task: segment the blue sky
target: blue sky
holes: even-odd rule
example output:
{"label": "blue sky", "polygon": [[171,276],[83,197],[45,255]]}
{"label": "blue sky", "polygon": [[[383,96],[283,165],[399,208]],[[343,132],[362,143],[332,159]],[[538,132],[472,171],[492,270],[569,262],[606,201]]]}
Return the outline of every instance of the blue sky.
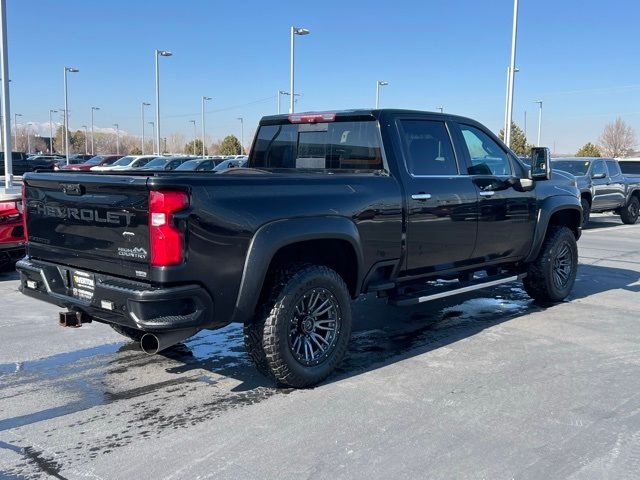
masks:
{"label": "blue sky", "polygon": [[[324,110],[374,106],[376,79],[390,82],[381,92],[381,106],[433,110],[443,104],[445,111],[475,118],[497,132],[503,124],[506,69],[509,61],[513,2],[509,0],[335,1],[310,2],[294,1],[119,0],[101,1],[8,0],[8,8],[12,112],[22,113],[24,121],[47,123],[49,109],[63,107],[63,66],[77,66],[81,71],[69,77],[70,126],[74,129],[90,121],[90,105],[100,106],[95,126],[105,128],[119,122],[121,129],[138,136],[140,132],[140,101],[154,102],[154,48],[172,50],[174,57],[161,59],[163,136],[172,132],[192,133],[191,118],[200,122],[200,96],[207,95],[215,98],[207,104],[207,132],[215,138],[240,131],[238,116],[245,118],[245,144],[249,142],[260,116],[275,113],[277,89],[288,90],[290,25],[309,27],[311,34],[297,40],[296,90],[302,94],[296,110]],[[596,141],[604,125],[619,115],[640,133],[640,85],[637,28],[640,5],[632,0],[520,0],[520,11],[514,120],[522,126],[525,109],[528,117],[527,134],[535,142],[537,123],[536,99],[544,100],[542,141],[560,152],[572,152],[587,141]],[[154,106],[147,108],[147,120],[153,120]]]}

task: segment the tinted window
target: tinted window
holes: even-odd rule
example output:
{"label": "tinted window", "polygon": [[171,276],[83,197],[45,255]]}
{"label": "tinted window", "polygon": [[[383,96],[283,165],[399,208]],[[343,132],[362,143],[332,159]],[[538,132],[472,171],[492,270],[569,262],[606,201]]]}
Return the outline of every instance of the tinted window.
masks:
{"label": "tinted window", "polygon": [[606,177],[607,173],[606,167],[604,161],[599,160],[594,162],[592,169],[592,173],[591,174],[592,176],[604,174]]}
{"label": "tinted window", "polygon": [[199,171],[209,171],[213,169],[215,165],[212,161],[207,160],[202,162],[197,166],[196,170]]}
{"label": "tinted window", "polygon": [[634,174],[632,175],[640,174],[640,162],[636,161],[623,161],[618,163],[621,169],[624,174]]}
{"label": "tinted window", "polygon": [[615,176],[621,174],[621,172],[617,162],[614,160],[606,160],[606,163],[609,173],[610,176]]}
{"label": "tinted window", "polygon": [[194,160],[190,160],[183,163],[178,167],[177,166],[176,170],[193,170],[198,165],[198,161]]}
{"label": "tinted window", "polygon": [[416,175],[458,175],[458,170],[451,142],[444,122],[420,120],[403,120],[401,123],[409,173]]}
{"label": "tinted window", "polygon": [[586,174],[590,165],[590,161],[565,161],[560,160],[556,161],[552,161],[552,168],[564,171],[576,176],[582,176]]}
{"label": "tinted window", "polygon": [[468,173],[472,175],[493,175],[500,176],[511,175],[512,172],[507,153],[492,139],[485,133],[475,127],[466,125],[460,125],[462,132],[471,160],[471,167],[468,168]]}
{"label": "tinted window", "polygon": [[272,125],[260,127],[249,163],[249,167],[262,168],[332,169],[379,170],[383,167],[377,123],[372,120],[362,122],[334,122],[309,125]]}
{"label": "tinted window", "polygon": [[165,163],[165,159],[163,158],[156,158],[147,163],[146,167],[153,168],[161,168],[163,167]]}
{"label": "tinted window", "polygon": [[112,165],[117,166],[127,166],[134,162],[136,158],[132,156],[126,156],[121,158]]}

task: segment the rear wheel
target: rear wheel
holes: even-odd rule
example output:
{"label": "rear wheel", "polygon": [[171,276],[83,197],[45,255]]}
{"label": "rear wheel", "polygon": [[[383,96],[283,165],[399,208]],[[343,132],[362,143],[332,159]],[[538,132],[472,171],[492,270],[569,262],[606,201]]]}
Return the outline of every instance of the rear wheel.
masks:
{"label": "rear wheel", "polygon": [[136,342],[140,342],[141,339],[145,332],[137,329],[116,324],[109,324],[112,329],[118,333]]}
{"label": "rear wheel", "polygon": [[324,266],[304,266],[296,270],[290,270],[275,284],[262,314],[245,326],[245,344],[254,363],[261,372],[275,379],[278,384],[299,388],[311,386],[322,381],[332,372],[342,359],[347,349],[351,328],[350,296],[346,284],[336,272]]}
{"label": "rear wheel", "polygon": [[622,221],[626,224],[634,224],[637,222],[640,212],[640,201],[637,196],[632,196],[626,206],[621,210],[620,215]]}
{"label": "rear wheel", "polygon": [[577,272],[578,260],[577,242],[573,233],[569,228],[555,226],[549,231],[537,259],[529,265],[527,275],[523,281],[526,292],[534,299],[543,302],[560,302],[568,296],[574,284]]}
{"label": "rear wheel", "polygon": [[582,226],[585,226],[589,223],[590,219],[590,213],[591,205],[587,198],[583,197],[582,197],[581,201],[582,211]]}

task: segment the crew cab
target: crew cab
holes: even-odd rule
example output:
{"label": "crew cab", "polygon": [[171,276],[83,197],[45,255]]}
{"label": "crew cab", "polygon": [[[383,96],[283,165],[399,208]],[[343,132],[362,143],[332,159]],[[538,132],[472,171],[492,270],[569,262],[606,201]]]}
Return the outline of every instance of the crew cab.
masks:
{"label": "crew cab", "polygon": [[624,174],[621,170],[618,160],[611,158],[598,158],[573,157],[552,159],[553,166],[558,170],[562,170],[576,176],[578,188],[581,192],[581,200],[583,215],[582,225],[589,223],[591,212],[615,212],[625,224],[633,224],[637,222],[640,211],[640,175]]}
{"label": "crew cab", "polygon": [[272,116],[261,119],[246,167],[217,172],[205,171],[35,173],[24,177],[24,199],[28,237],[27,256],[18,263],[22,293],[64,307],[59,323],[73,327],[94,319],[139,342],[146,353],[156,353],[204,329],[216,329],[236,321],[244,324],[246,349],[258,369],[281,384],[301,388],[325,380],[346,353],[351,329],[351,300],[372,291],[396,305],[410,305],[521,279],[528,294],[540,302],[560,302],[570,293],[576,275],[581,224],[580,195],[572,175],[551,171],[548,148],[532,149],[532,168],[526,166],[491,131],[472,119],[445,114],[403,110],[356,110]]}

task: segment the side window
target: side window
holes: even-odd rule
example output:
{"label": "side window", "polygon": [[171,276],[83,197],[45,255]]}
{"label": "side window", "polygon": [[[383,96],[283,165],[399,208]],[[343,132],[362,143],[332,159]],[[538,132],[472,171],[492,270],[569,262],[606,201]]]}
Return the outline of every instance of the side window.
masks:
{"label": "side window", "polygon": [[621,174],[621,172],[617,162],[614,160],[606,160],[606,163],[609,173],[610,176],[616,176]]}
{"label": "side window", "polygon": [[468,169],[469,175],[485,175],[506,176],[512,174],[512,168],[506,152],[492,139],[487,134],[475,127],[461,124],[460,126],[471,161],[471,165]]}
{"label": "side window", "polygon": [[447,130],[443,122],[424,120],[402,120],[401,125],[406,152],[408,171],[414,175],[455,175],[459,173],[454,153]]}
{"label": "side window", "polygon": [[593,177],[597,175],[603,175],[601,174],[607,175],[607,172],[606,167],[604,161],[600,160],[596,160],[592,168],[591,176]]}

